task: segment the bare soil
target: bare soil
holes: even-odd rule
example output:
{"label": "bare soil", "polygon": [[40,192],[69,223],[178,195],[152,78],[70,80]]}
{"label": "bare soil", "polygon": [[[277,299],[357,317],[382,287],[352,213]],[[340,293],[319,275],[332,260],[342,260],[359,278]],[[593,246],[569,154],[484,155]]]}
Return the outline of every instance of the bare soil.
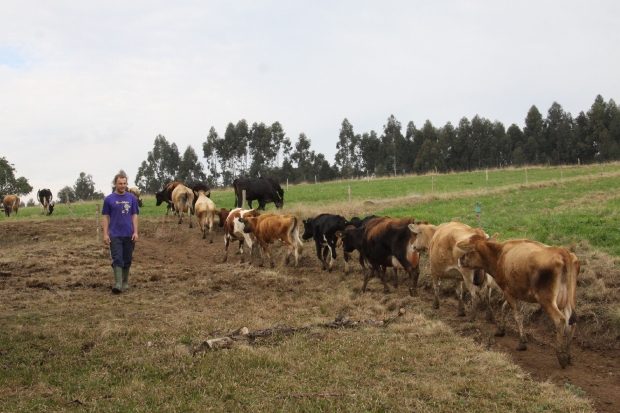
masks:
{"label": "bare soil", "polygon": [[[584,390],[598,412],[620,412],[620,353],[611,345],[607,346],[591,334],[583,335],[578,324],[573,344],[573,365],[563,369],[559,367],[552,344],[556,338],[554,328],[545,313],[536,314],[526,326],[529,341],[527,352],[516,351],[518,337],[512,314],[508,316],[506,337],[494,338],[495,326],[484,320],[484,311],[479,311],[478,319],[472,324],[462,317],[457,317],[457,304],[452,283],[447,283],[442,290],[440,310],[432,310],[432,291],[427,268],[427,257],[423,257],[418,296],[413,303],[425,316],[445,322],[462,335],[470,338],[491,350],[506,353],[535,380],[550,381],[560,386],[570,385]],[[101,241],[97,242],[94,219],[53,219],[42,221],[3,221],[0,226],[6,248],[0,257],[0,309],[4,311],[20,311],[20,300],[28,293],[32,306],[37,290],[61,291],[82,290],[84,295],[91,291],[106,293],[110,290],[112,282],[108,249]],[[190,294],[212,297],[222,290],[235,288],[235,281],[226,281],[226,275],[253,270],[246,264],[240,264],[236,243],[230,246],[227,263],[222,263],[224,253],[223,236],[218,227],[214,233],[212,244],[200,238],[198,229],[189,229],[185,221],[180,227],[170,218],[142,218],[140,228],[140,238],[135,251],[131,283],[135,290],[156,289],[165,294],[170,288],[191,290]],[[276,263],[276,272],[316,277],[330,277],[333,283],[345,282],[342,274],[343,264],[341,251],[332,275],[320,271],[313,244],[307,243],[299,269],[282,265],[284,246],[272,247]],[[351,267],[354,272],[345,278],[359,292],[363,277],[355,259]],[[196,285],[195,279],[206,274],[220,274],[219,282],[211,284],[209,289]],[[370,280],[368,294],[381,300],[383,287],[378,280]],[[404,285],[388,294],[404,300],[408,297],[408,288]],[[278,288],[277,279],[262,283],[262,288]],[[252,291],[244,288],[243,299],[251,299]],[[256,257],[254,265],[261,261]]]}

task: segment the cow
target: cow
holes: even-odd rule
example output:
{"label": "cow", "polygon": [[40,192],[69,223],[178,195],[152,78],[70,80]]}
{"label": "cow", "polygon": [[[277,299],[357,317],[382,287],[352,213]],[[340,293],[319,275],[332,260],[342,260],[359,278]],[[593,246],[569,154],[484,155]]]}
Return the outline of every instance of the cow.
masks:
{"label": "cow", "polygon": [[[339,215],[327,214],[321,214],[316,217],[307,219],[303,221],[304,228],[304,232],[302,236],[302,240],[314,239],[316,247],[316,254],[322,265],[322,270],[327,270],[331,272],[333,268],[333,263],[337,256],[336,251],[336,246],[338,242],[338,238],[335,232],[343,230],[349,225],[348,221],[343,217]],[[328,265],[327,258],[328,251],[330,254],[330,261]]]}
{"label": "cow", "polygon": [[194,209],[197,220],[202,233],[202,238],[205,239],[207,230],[209,230],[211,244],[213,241],[211,233],[214,223],[214,218],[217,213],[216,207],[213,201],[207,197],[204,190],[199,190],[198,193],[194,192],[194,196],[195,200]]}
{"label": "cow", "polygon": [[[302,241],[299,237],[299,228],[301,224],[301,220],[298,216],[290,214],[286,215],[268,214],[263,214],[257,217],[249,217],[239,218],[239,222],[244,225],[244,232],[248,234],[253,233],[257,241],[261,246],[264,253],[270,261],[271,268],[275,267],[269,251],[269,245],[277,240],[281,240],[286,245],[288,249],[284,264],[289,264],[291,254],[293,254],[295,259],[294,267],[298,266],[299,257],[303,249]],[[262,258],[260,266],[263,266]]]}
{"label": "cow", "polygon": [[167,202],[166,216],[168,216],[168,212],[172,209],[173,212],[175,212],[173,203],[172,198],[172,194],[176,186],[184,184],[181,182],[175,181],[167,184],[165,188],[155,194],[156,198],[156,206],[160,206],[163,202]]}
{"label": "cow", "polygon": [[243,203],[243,191],[246,190],[246,200],[250,208],[252,208],[252,201],[257,200],[259,204],[258,209],[263,211],[267,203],[274,202],[277,208],[281,209],[284,204],[283,195],[284,193],[276,178],[238,178],[233,181],[233,185],[235,193],[235,207],[244,207]]}
{"label": "cow", "polygon": [[5,195],[2,202],[4,209],[6,217],[10,217],[13,213],[17,214],[20,204],[20,197],[15,195]]}
{"label": "cow", "polygon": [[[413,250],[413,244],[416,236],[409,230],[408,225],[415,222],[413,218],[401,218],[379,217],[372,220],[366,224],[362,246],[364,257],[373,269],[375,273],[379,275],[384,286],[384,292],[388,294],[389,288],[386,281],[385,272],[385,267],[394,267],[397,262],[409,275],[410,282],[409,291],[411,296],[417,295],[417,285],[419,274],[419,253]],[[364,293],[371,273],[366,271],[362,291]]]}
{"label": "cow", "polygon": [[344,272],[346,275],[349,271],[349,266],[348,262],[353,251],[357,250],[359,255],[359,262],[364,272],[367,270],[364,259],[362,246],[365,226],[370,220],[379,217],[375,215],[371,215],[361,219],[355,216],[348,221],[350,225],[347,226],[344,231],[337,231],[335,236],[339,237],[335,247],[337,247],[342,245],[345,264]]}
{"label": "cow", "polygon": [[132,194],[136,197],[138,205],[139,208],[143,207],[143,203],[141,197],[140,191],[137,187],[134,187],[130,188],[126,191]]}
{"label": "cow", "polygon": [[37,198],[41,205],[41,215],[45,214],[46,215],[51,215],[53,211],[55,204],[53,201],[53,197],[52,193],[50,189],[39,189],[37,193]]}
{"label": "cow", "polygon": [[239,222],[239,218],[248,217],[256,217],[261,214],[256,209],[246,210],[238,208],[228,211],[222,207],[218,213],[220,222],[219,226],[224,228],[225,252],[223,262],[227,261],[228,248],[231,241],[239,241],[239,251],[241,255],[240,263],[244,263],[243,252],[244,254],[243,248],[244,240],[250,250],[250,264],[252,263],[253,257],[253,246],[256,240],[254,235],[243,232],[244,225]]}
{"label": "cow", "polygon": [[[484,231],[478,228],[473,228],[467,225],[456,221],[452,221],[436,226],[426,222],[413,224],[409,228],[417,236],[413,246],[417,251],[422,252],[428,251],[430,263],[430,269],[435,297],[434,298],[433,308],[438,309],[440,305],[439,296],[439,285],[441,279],[455,279],[457,283],[457,294],[459,302],[457,312],[458,316],[466,316],[463,295],[463,283],[471,294],[472,304],[470,321],[474,321],[477,315],[478,299],[478,294],[482,294],[485,298],[487,306],[486,315],[488,321],[493,321],[494,318],[490,300],[493,288],[500,290],[491,277],[480,271],[479,278],[475,277],[474,270],[460,266],[458,260],[464,254],[457,246],[457,242],[465,237],[475,234],[487,237]],[[476,278],[482,280],[479,284],[475,283]]]}
{"label": "cow", "polygon": [[172,202],[174,206],[175,214],[179,215],[179,219],[178,223],[181,224],[184,212],[188,212],[189,222],[189,227],[193,228],[191,217],[191,210],[194,197],[193,191],[182,184],[178,184],[174,189],[172,193]]}
{"label": "cow", "polygon": [[580,270],[580,263],[576,255],[559,246],[550,246],[527,239],[519,239],[497,242],[476,234],[459,242],[458,246],[464,254],[459,261],[462,266],[474,269],[482,269],[490,274],[503,291],[506,301],[502,307],[501,319],[496,336],[503,336],[505,332],[505,320],[504,315],[506,304],[510,305],[519,330],[520,341],[517,350],[523,351],[527,349],[527,339],[523,328],[522,317],[517,307],[517,300],[533,303],[539,303],[555,324],[557,333],[557,342],[556,353],[560,366],[564,368],[571,363],[571,353],[570,346],[578,319],[576,311],[575,299],[578,275]]}

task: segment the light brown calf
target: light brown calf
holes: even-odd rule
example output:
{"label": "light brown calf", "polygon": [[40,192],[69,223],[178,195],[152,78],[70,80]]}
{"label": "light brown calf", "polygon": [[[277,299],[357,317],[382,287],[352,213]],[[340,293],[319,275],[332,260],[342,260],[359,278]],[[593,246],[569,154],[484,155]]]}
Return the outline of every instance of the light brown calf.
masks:
{"label": "light brown calf", "polygon": [[453,221],[436,226],[426,223],[420,223],[409,225],[409,229],[417,236],[413,246],[418,252],[428,251],[431,276],[432,277],[435,296],[433,307],[438,310],[439,306],[439,287],[441,279],[453,279],[457,281],[457,294],[459,299],[458,310],[458,316],[465,316],[465,310],[463,298],[463,283],[470,292],[472,299],[472,308],[470,316],[471,321],[475,320],[477,314],[478,298],[479,293],[483,295],[487,303],[487,320],[493,321],[494,317],[490,302],[493,287],[499,289],[491,277],[487,274],[479,274],[480,279],[484,281],[480,284],[476,284],[475,277],[475,270],[459,266],[458,259],[465,253],[457,247],[457,241],[475,234],[487,237],[482,229],[474,229],[462,223]]}
{"label": "light brown calf", "polygon": [[4,205],[4,209],[6,217],[10,217],[12,213],[13,213],[17,214],[18,212],[19,207],[21,200],[20,202],[20,197],[15,195],[5,195],[3,199],[2,204]]}
{"label": "light brown calf", "polygon": [[211,244],[213,241],[211,233],[214,223],[214,219],[217,212],[214,202],[208,198],[203,190],[199,190],[197,194],[195,193],[197,199],[194,207],[194,211],[200,228],[202,233],[202,239],[206,238],[207,229],[209,230],[210,240]]}
{"label": "light brown calf", "polygon": [[172,200],[174,207],[174,213],[178,215],[179,219],[178,223],[181,224],[184,212],[188,212],[189,222],[189,227],[193,228],[191,217],[192,216],[191,212],[194,195],[193,191],[182,184],[178,184],[174,189],[172,193]]}
{"label": "light brown calf", "polygon": [[138,204],[139,207],[143,207],[142,199],[139,197],[141,196],[140,191],[137,187],[133,187],[128,189],[128,192],[132,194],[136,197]]}
{"label": "light brown calf", "polygon": [[[274,264],[269,251],[269,245],[277,240],[281,240],[286,245],[288,249],[284,264],[289,264],[291,254],[294,254],[295,260],[295,267],[297,267],[300,254],[303,248],[299,233],[299,227],[302,222],[298,216],[292,215],[263,214],[257,217],[249,217],[239,218],[239,222],[244,225],[244,232],[254,234],[258,243],[259,243],[270,261],[270,265],[273,269]],[[263,265],[262,259],[260,266]]]}
{"label": "light brown calf", "polygon": [[[561,367],[565,368],[571,361],[570,347],[577,321],[577,315],[575,309],[575,300],[577,281],[580,265],[578,258],[563,247],[550,246],[526,239],[511,240],[499,243],[474,234],[465,241],[460,241],[458,247],[465,253],[460,260],[461,265],[470,268],[482,269],[491,274],[504,293],[506,301],[511,307],[519,329],[520,342],[516,350],[527,350],[526,337],[522,323],[522,317],[517,308],[517,300],[533,303],[539,303],[555,324],[557,333],[557,341],[556,354]],[[503,336],[505,332],[504,304],[497,336]]]}

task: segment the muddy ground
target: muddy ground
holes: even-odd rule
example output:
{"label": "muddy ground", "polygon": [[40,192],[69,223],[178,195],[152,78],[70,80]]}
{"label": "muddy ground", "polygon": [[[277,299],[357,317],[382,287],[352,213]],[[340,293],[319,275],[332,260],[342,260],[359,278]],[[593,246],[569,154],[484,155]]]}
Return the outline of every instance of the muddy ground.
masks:
{"label": "muddy ground", "polygon": [[[37,300],[50,300],[50,292],[59,295],[73,292],[82,296],[108,294],[112,283],[108,251],[105,245],[98,240],[94,219],[50,219],[41,221],[1,221],[0,226],[4,245],[0,257],[0,310],[5,314],[22,311],[37,305]],[[507,323],[507,336],[500,338],[493,337],[494,326],[483,319],[484,311],[479,311],[479,318],[473,323],[457,315],[457,302],[450,282],[442,288],[441,309],[432,310],[432,290],[427,265],[427,257],[423,257],[419,287],[420,295],[413,300],[414,309],[427,317],[442,320],[462,335],[470,338],[491,350],[506,353],[534,379],[583,389],[599,412],[620,412],[620,355],[614,342],[608,345],[592,334],[583,335],[578,324],[573,343],[573,365],[565,369],[559,367],[552,344],[555,338],[554,326],[543,312],[536,312],[526,326],[529,341],[527,352],[516,351],[518,337],[512,316]],[[150,290],[160,292],[186,290],[190,297],[202,296],[215,301],[221,291],[240,289],[244,300],[252,300],[252,288],[273,289],[284,295],[288,287],[279,285],[277,279],[259,280],[265,269],[241,263],[235,246],[231,246],[228,262],[223,263],[223,234],[217,229],[214,233],[213,244],[201,239],[197,228],[190,230],[185,222],[179,226],[169,217],[141,219],[140,238],[135,253],[131,280],[134,290],[127,294],[137,294]],[[353,273],[344,277],[342,255],[340,251],[336,267],[331,274],[321,271],[315,256],[313,243],[307,243],[298,269],[282,265],[284,248],[280,245],[273,248],[276,264],[275,273],[286,273],[299,277],[299,288],[330,288],[339,283],[347,283],[353,293],[360,294],[363,276],[356,261],[352,265]],[[386,301],[381,283],[375,279],[370,281],[368,294],[376,299],[376,305],[407,299],[409,289],[404,285],[388,294],[390,300]],[[229,279],[240,274],[257,274],[253,285],[245,285],[242,278]],[[299,313],[309,309],[288,309],[297,316],[289,319],[290,324],[299,319]],[[332,314],[326,314],[325,319],[334,318]],[[210,284],[203,281],[210,277]]]}

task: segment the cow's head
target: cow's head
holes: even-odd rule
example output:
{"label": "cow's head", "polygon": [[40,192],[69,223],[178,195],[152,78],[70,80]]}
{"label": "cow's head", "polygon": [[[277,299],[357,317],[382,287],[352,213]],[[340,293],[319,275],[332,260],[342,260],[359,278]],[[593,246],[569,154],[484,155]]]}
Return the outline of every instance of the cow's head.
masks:
{"label": "cow's head", "polygon": [[223,227],[226,220],[230,212],[230,211],[224,208],[221,208],[217,213],[217,214],[219,218],[219,222],[218,226],[221,227]]}
{"label": "cow's head", "polygon": [[276,200],[274,202],[276,206],[277,209],[282,209],[284,204],[283,198],[277,197],[276,196]]}
{"label": "cow's head", "polygon": [[409,224],[408,227],[415,236],[415,242],[413,243],[413,247],[416,251],[421,252],[427,251],[429,247],[431,238],[434,234],[435,230],[435,226],[429,224],[428,221],[423,221],[425,222],[419,223]]}
{"label": "cow's head", "polygon": [[353,225],[354,227],[359,228],[361,225],[362,227],[362,219],[361,219],[358,217],[354,217],[347,221],[349,225]]}
{"label": "cow's head", "polygon": [[53,200],[48,206],[48,215],[51,215],[54,209],[55,203]]}
{"label": "cow's head", "polygon": [[313,237],[313,218],[308,218],[310,219],[304,220],[302,221],[304,225],[304,232],[302,236],[302,240],[307,240]]}
{"label": "cow's head", "polygon": [[252,233],[255,227],[257,217],[245,217],[243,218],[239,218],[239,222],[243,224],[244,226],[244,230],[243,228],[244,233]]}
{"label": "cow's head", "polygon": [[336,244],[336,248],[342,246],[345,252],[352,252],[354,249],[350,247],[348,239],[351,235],[351,230],[355,230],[357,228],[353,225],[349,225],[343,230],[338,230],[335,234],[337,238]]}
{"label": "cow's head", "polygon": [[462,240],[457,241],[457,247],[463,254],[458,261],[459,265],[463,267],[475,270],[473,280],[473,285],[481,286],[485,279],[485,274],[482,257],[478,251],[478,242],[483,242],[487,240],[486,236],[476,234]]}
{"label": "cow's head", "polygon": [[156,192],[155,197],[156,195],[156,206],[159,206],[165,201],[164,196],[164,191],[162,190],[163,191]]}

